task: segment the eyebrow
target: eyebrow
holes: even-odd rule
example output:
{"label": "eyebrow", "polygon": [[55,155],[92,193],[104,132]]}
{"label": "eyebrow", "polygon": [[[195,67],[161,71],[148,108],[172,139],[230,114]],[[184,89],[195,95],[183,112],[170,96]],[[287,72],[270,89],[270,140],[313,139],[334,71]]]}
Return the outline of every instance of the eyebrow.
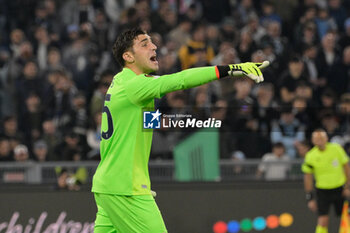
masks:
{"label": "eyebrow", "polygon": [[139,43],[143,43],[142,42],[150,40],[149,36],[148,38],[147,36],[146,38],[140,41]]}

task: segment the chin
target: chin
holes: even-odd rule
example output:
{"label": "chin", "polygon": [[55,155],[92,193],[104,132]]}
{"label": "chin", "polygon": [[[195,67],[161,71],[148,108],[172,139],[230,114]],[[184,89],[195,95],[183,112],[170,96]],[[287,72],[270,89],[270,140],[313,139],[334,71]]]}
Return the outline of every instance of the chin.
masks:
{"label": "chin", "polygon": [[159,70],[159,67],[157,66],[155,67],[149,67],[146,73],[150,73],[155,72]]}

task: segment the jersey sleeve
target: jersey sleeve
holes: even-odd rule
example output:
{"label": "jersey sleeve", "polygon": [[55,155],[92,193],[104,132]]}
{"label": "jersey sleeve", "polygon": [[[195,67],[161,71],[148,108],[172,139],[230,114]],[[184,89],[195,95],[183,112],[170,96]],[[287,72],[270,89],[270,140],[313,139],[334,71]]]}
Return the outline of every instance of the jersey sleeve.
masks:
{"label": "jersey sleeve", "polygon": [[145,102],[155,98],[159,98],[165,94],[173,91],[182,90],[198,86],[212,81],[218,79],[215,68],[215,65],[211,67],[204,67],[188,69],[177,73],[167,75],[159,76],[151,76],[143,74],[136,77],[126,83],[125,84],[125,89],[128,96],[132,102],[136,104],[141,105]]}
{"label": "jersey sleeve", "polygon": [[348,156],[342,146],[338,145],[337,146],[339,157],[340,163],[343,165],[347,163],[348,161],[349,163],[349,159]]}
{"label": "jersey sleeve", "polygon": [[301,169],[303,173],[312,173],[314,172],[314,168],[312,162],[309,155],[308,157],[307,155],[309,154],[307,154],[304,161],[302,165]]}

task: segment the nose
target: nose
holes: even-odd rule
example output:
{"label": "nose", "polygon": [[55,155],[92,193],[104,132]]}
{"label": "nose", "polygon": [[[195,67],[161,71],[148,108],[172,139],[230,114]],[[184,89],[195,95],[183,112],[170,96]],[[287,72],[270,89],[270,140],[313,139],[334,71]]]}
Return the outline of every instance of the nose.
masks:
{"label": "nose", "polygon": [[151,48],[152,50],[156,50],[157,48],[157,46],[152,42],[151,44]]}

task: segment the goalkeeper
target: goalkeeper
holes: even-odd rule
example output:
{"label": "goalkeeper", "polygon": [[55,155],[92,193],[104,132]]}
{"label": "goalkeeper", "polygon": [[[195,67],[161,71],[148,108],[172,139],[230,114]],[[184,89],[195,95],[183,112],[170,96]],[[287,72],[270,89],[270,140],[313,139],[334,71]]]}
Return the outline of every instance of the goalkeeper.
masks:
{"label": "goalkeeper", "polygon": [[96,204],[98,209],[95,222],[94,233],[110,233],[114,232],[121,233],[162,233],[167,231],[160,212],[151,193],[151,189],[148,168],[148,163],[152,139],[152,131],[143,131],[143,109],[154,108],[154,98],[159,98],[167,93],[194,87],[228,76],[246,76],[258,83],[263,81],[263,76],[260,69],[268,65],[268,62],[261,63],[246,63],[234,65],[205,67],[189,69],[173,74],[156,77],[147,74],[158,70],[158,62],[156,56],[156,47],[146,33],[136,28],[124,32],[117,39],[113,47],[113,54],[116,60],[123,66],[123,70],[115,76],[106,94],[101,126],[102,130],[100,149],[101,160],[93,178],[92,192],[94,192]]}

